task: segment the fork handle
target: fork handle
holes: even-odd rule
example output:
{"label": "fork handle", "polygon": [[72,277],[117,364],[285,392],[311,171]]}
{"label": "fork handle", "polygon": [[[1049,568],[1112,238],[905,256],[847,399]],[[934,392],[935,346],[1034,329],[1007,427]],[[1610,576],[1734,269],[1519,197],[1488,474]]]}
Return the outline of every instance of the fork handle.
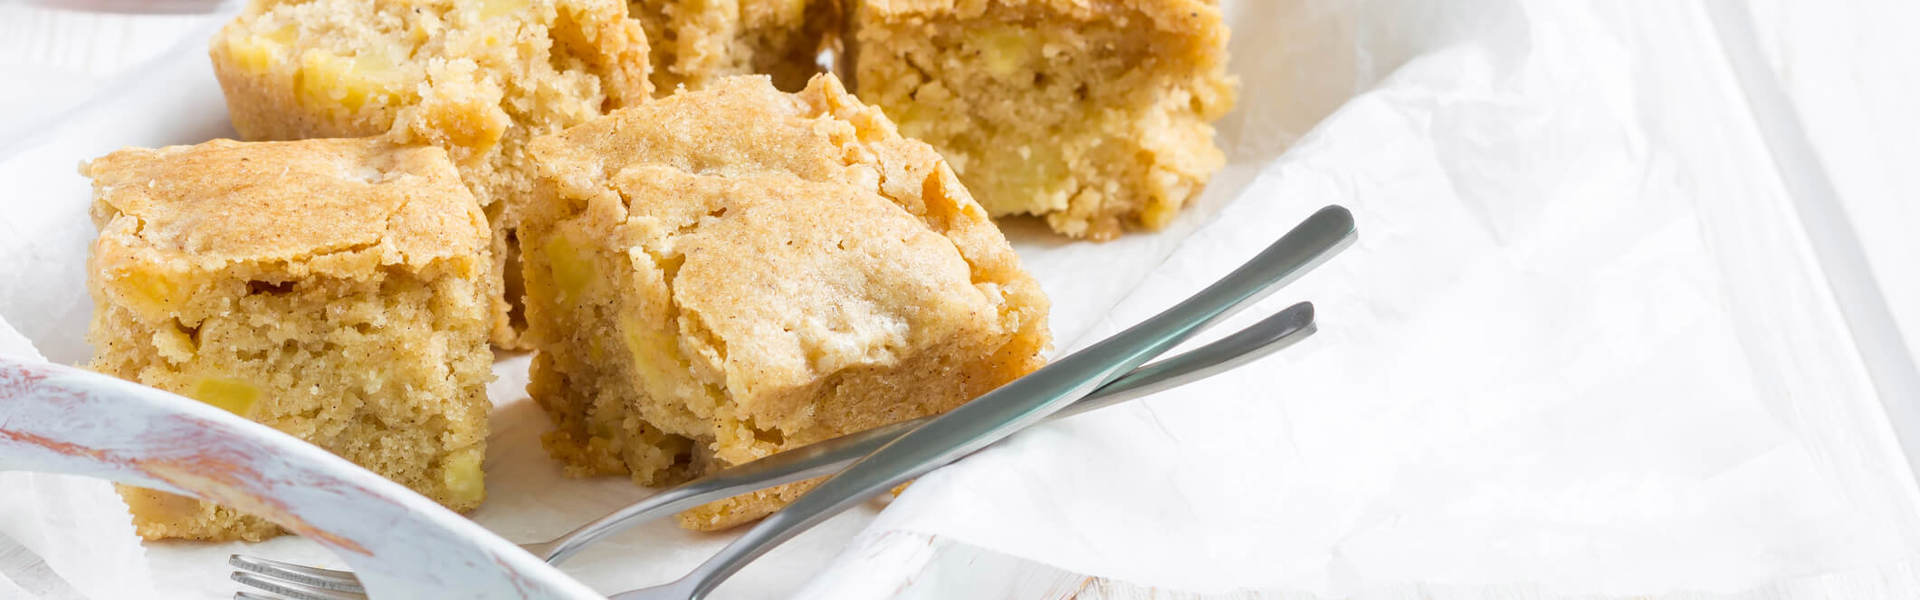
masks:
{"label": "fork handle", "polygon": [[1350,211],[1333,205],[1320,210],[1229,275],[1181,303],[1126,330],[959,407],[898,438],[824,482],[783,509],[765,519],[671,587],[688,598],[702,598],[721,582],[770,549],[865,499],[978,450],[1031,425],[1174,346],[1205,327],[1253,303],[1295,279],[1353,241],[1356,232]]}

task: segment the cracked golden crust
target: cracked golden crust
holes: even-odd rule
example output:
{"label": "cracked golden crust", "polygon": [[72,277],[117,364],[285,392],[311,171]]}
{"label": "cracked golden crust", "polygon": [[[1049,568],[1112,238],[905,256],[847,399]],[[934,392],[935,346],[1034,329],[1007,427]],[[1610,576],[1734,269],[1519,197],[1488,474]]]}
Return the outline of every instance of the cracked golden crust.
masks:
{"label": "cracked golden crust", "polygon": [[[727,340],[738,363],[756,367],[754,377],[727,377],[739,398],[755,387],[785,388],[860,361],[820,368],[823,359],[792,336],[796,322],[774,329],[784,319],[832,314],[849,330],[879,317],[848,316],[848,288],[886,296],[852,299],[886,307],[932,301],[925,313],[954,317],[954,323],[994,319],[995,309],[1007,308],[1010,332],[1044,311],[1044,301],[1000,234],[931,148],[900,136],[879,111],[861,104],[826,75],[798,94],[779,93],[762,77],[727,77],[705,90],[630,109],[533,143],[543,176],[556,185],[551,196],[542,194],[520,209],[531,222],[553,223],[589,211],[633,226],[630,243],[679,262],[689,285],[673,292],[680,309],[700,313],[722,305],[736,317],[706,326]],[[750,257],[791,276],[767,281],[723,264]],[[932,340],[956,324],[926,322],[905,328]],[[838,285],[798,286],[792,282],[821,282],[844,276],[858,277]],[[848,252],[849,244],[882,243],[886,246]],[[976,304],[945,306],[943,300],[970,297]],[[991,287],[984,293],[951,289],[954,285]],[[773,304],[757,297],[773,291],[785,301]],[[591,209],[592,200],[618,203]]]}
{"label": "cracked golden crust", "polygon": [[96,190],[92,214],[101,231],[99,261],[137,260],[156,264],[183,263],[210,269],[235,262],[277,266],[293,278],[309,270],[340,275],[384,265],[423,267],[438,262],[470,263],[485,254],[488,224],[442,149],[422,146],[406,147],[368,139],[318,139],[295,142],[245,143],[222,139],[191,146],[120,150],[88,163],[83,169]]}
{"label": "cracked golden crust", "polygon": [[[1047,342],[1045,298],[993,224],[931,148],[901,136],[878,110],[859,103],[827,75],[796,94],[779,93],[765,77],[737,77],[616,113],[533,143],[543,185],[523,211],[531,339],[536,347],[533,394],[557,423],[548,447],[578,472],[630,472],[639,482],[662,483],[684,464],[695,474],[878,425],[946,410],[1038,367]],[[709,504],[682,515],[684,526],[721,529],[763,516],[799,492],[795,486]],[[567,260],[609,271],[560,293]],[[584,249],[583,258],[554,258],[553,239]]]}

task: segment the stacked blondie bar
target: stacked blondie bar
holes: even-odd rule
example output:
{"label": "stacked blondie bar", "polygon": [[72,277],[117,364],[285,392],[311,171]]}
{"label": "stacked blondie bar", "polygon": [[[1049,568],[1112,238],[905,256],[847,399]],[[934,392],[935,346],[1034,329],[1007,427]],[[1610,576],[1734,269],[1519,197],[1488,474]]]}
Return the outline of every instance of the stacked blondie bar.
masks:
{"label": "stacked blondie bar", "polygon": [[[91,259],[93,369],[195,398],[310,441],[460,511],[481,503],[492,347],[533,350],[530,394],[554,422],[544,446],[572,475],[627,475],[642,485],[668,484],[836,436],[947,410],[1038,368],[1048,347],[1047,301],[991,218],[1031,214],[1066,236],[1095,239],[1164,226],[1224,162],[1210,124],[1233,104],[1220,11],[1212,0],[310,0],[255,0],[211,42],[211,57],[241,141],[119,151],[88,163],[99,235]],[[280,531],[261,518],[161,492],[123,489],[144,537],[259,540]],[[765,516],[808,488],[808,481],[701,506],[681,516],[687,528],[720,529]]]}

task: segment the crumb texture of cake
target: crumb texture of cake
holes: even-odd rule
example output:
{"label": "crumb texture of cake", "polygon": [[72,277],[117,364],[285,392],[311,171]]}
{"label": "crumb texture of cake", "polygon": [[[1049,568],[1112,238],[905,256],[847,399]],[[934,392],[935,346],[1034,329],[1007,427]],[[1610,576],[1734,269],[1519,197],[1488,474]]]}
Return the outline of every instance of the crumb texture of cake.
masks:
{"label": "crumb texture of cake", "polygon": [[448,152],[494,227],[492,339],[504,347],[517,347],[518,313],[507,299],[517,297],[517,282],[508,280],[506,265],[514,260],[513,215],[505,213],[504,198],[525,194],[532,188],[524,145],[534,135],[550,133],[650,97],[646,38],[638,22],[628,18],[622,0],[252,0],[241,14],[212,38],[210,54],[236,130],[247,140],[288,140],[321,137],[385,136],[396,143],[438,145]]}
{"label": "crumb texture of cake", "polygon": [[798,92],[818,70],[817,59],[824,44],[832,41],[839,26],[840,4],[839,0],[634,0],[629,5],[630,14],[642,23],[651,47],[651,78],[657,94],[669,94],[682,85],[689,89],[696,89],[727,75],[768,74],[778,89]]}
{"label": "crumb texture of cake", "polygon": [[[491,361],[486,280],[490,233],[483,213],[442,149],[429,146],[398,146],[372,139],[319,139],[291,142],[213,141],[198,145],[116,151],[82,167],[94,184],[93,218],[100,232],[88,259],[89,289],[97,307],[88,332],[96,371],[187,396],[307,440],[459,511],[481,503]],[[260,540],[281,532],[273,523],[231,509],[161,492],[122,487],[138,532],[147,539]]]}
{"label": "crumb texture of cake", "polygon": [[[930,146],[902,137],[879,110],[859,103],[831,76],[818,76],[799,94],[781,93],[763,76],[738,76],[610,115],[534,142],[540,185],[522,213],[530,340],[535,349],[529,392],[557,425],[543,442],[576,475],[625,473],[647,486],[670,483],[848,433],[950,409],[1041,366],[1048,341],[1045,297],[992,222]],[[779,508],[811,484],[804,482],[708,504],[682,514],[683,526],[717,530],[756,519]]]}
{"label": "crumb texture of cake", "polygon": [[1215,0],[850,0],[848,12],[854,87],[862,100],[882,107],[905,135],[928,142],[942,153],[982,205],[995,215],[1041,215],[1055,231],[1074,237],[1105,240],[1133,228],[1162,228],[1224,163],[1211,123],[1232,108],[1235,84],[1226,72],[1228,32]]}

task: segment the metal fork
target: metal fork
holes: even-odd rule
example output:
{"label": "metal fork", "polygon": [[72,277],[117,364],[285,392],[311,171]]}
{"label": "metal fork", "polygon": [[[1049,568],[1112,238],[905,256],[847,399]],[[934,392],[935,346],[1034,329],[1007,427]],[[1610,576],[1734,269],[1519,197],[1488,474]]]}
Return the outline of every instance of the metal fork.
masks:
{"label": "metal fork", "polygon": [[[903,433],[929,421],[930,417],[885,426],[802,447],[738,466],[669,489],[582,526],[551,541],[524,544],[520,547],[556,565],[594,542],[644,522],[708,502],[764,488],[833,473]],[[1316,331],[1311,303],[1300,303],[1214,342],[1140,368],[1108,384],[1055,416],[1064,418],[1140,398],[1228,371],[1293,345]],[[365,598],[363,588],[351,572],[319,568],[235,554],[228,562],[238,569],[231,578],[245,585],[301,600],[354,600]],[[235,597],[266,598],[242,592]]]}
{"label": "metal fork", "polygon": [[1313,268],[1358,237],[1351,215],[1345,208],[1330,206],[1320,210],[1229,275],[1186,300],[1126,330],[952,410],[891,441],[820,484],[778,512],[768,516],[693,571],[673,582],[612,595],[613,600],[688,600],[702,598],[730,576],[769,550],[865,499],[981,449],[1050,416],[1225,317],[1248,306]]}

